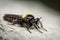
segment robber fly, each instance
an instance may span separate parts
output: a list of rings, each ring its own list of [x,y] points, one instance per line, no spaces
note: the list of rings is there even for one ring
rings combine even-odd
[[[22,27],[26,27],[29,32],[31,33],[31,31],[29,30],[33,25],[35,29],[36,28],[39,32],[43,33],[38,29],[41,28],[42,28],[47,31],[43,26],[41,21],[40,21],[41,17],[39,18],[35,18],[33,15],[29,14],[20,15],[10,14],[5,14],[3,18],[4,20],[12,23],[12,25],[17,24],[18,24]],[[40,22],[41,25],[41,26],[40,28],[38,24],[39,24]]]

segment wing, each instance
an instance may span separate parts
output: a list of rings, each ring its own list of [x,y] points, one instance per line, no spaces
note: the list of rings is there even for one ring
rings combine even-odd
[[[5,14],[3,18],[5,20],[11,22],[16,19],[22,18],[21,17],[21,15],[17,15],[11,14]]]

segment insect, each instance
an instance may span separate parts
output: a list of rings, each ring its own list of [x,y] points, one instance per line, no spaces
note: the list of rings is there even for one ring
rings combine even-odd
[[[20,15],[10,14],[5,14],[3,18],[4,20],[12,23],[12,25],[17,24],[18,24],[22,27],[26,27],[27,30],[31,33],[30,29],[33,25],[35,29],[36,28],[39,32],[44,33],[38,29],[40,28],[43,28],[46,32],[47,31],[43,26],[41,21],[40,21],[41,17],[39,18],[35,18],[33,15],[29,14]],[[38,23],[39,24],[40,22],[41,25],[41,27],[39,27]]]

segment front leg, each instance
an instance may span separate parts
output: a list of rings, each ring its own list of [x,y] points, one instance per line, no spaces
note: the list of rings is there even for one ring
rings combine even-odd
[[[41,28],[37,25],[39,24],[36,24],[38,28]]]
[[[33,24],[36,29],[41,33],[44,33],[42,32],[38,29],[36,24]]]
[[[38,22],[41,24],[41,28],[45,30],[46,31],[47,31],[43,26],[42,22],[40,21]]]

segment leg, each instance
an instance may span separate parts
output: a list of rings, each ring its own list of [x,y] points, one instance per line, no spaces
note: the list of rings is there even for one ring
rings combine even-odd
[[[27,29],[29,32],[30,33],[32,32],[28,29],[31,27],[27,26],[26,22],[25,25]]]
[[[37,25],[39,24],[36,24],[38,28],[41,28]]]
[[[13,20],[11,24],[8,25],[12,25],[16,24],[17,19]]]
[[[46,31],[47,31],[43,26],[42,22],[40,21],[38,22],[41,24],[41,28],[42,28]]]
[[[30,34],[31,32],[28,27],[26,27],[29,32]]]
[[[16,19],[12,21],[12,25],[16,24],[17,19]]]
[[[38,31],[42,33],[36,26],[34,23],[34,26]]]

